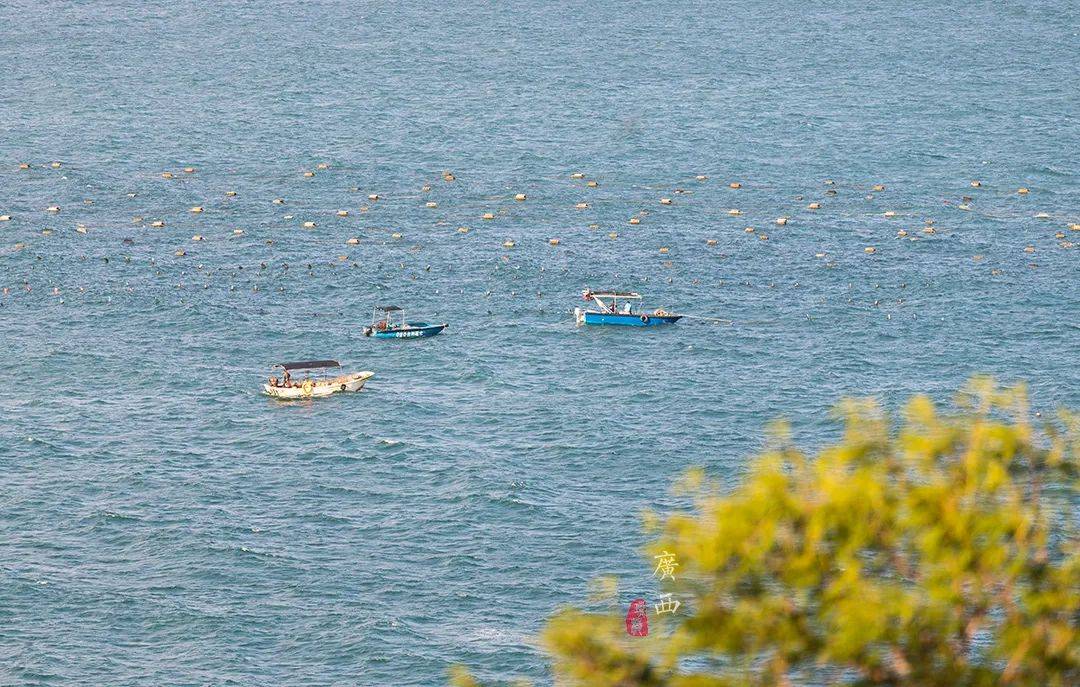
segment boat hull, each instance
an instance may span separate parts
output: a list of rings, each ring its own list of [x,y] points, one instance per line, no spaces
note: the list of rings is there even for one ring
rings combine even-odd
[[[397,329],[387,330],[374,330],[368,329],[367,334],[376,338],[385,339],[401,339],[428,338],[439,334],[449,325],[445,324],[429,325],[425,323],[409,323],[406,327]]]
[[[305,390],[302,385],[296,385],[289,387],[277,387],[267,384],[263,385],[264,394],[283,400],[292,400],[323,397],[342,392],[356,392],[361,390],[366,382],[375,373],[370,371],[363,371],[320,381],[312,385],[310,389]]]
[[[579,318],[580,322],[587,325],[607,325],[641,327],[652,327],[673,324],[681,319],[682,315],[656,315],[640,313],[636,314],[604,313],[584,311]]]

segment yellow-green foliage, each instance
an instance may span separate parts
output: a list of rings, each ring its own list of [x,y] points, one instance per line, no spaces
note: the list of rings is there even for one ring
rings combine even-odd
[[[811,459],[792,446],[782,425],[741,485],[724,491],[695,470],[681,484],[696,504],[690,512],[646,520],[658,539],[647,549],[644,568],[660,550],[677,554],[678,581],[666,588],[684,603],[676,615],[651,616],[649,638],[627,637],[621,616],[565,610],[552,619],[542,635],[560,685],[702,687],[811,684],[935,686],[992,685],[1080,686],[1080,556],[1077,475],[1080,436],[1078,418],[1064,411],[1053,423],[1032,424],[1023,388],[998,389],[990,380],[975,380],[958,396],[959,411],[946,417],[924,396],[910,400],[897,429],[874,403],[847,401],[838,408],[845,427],[842,440]]]

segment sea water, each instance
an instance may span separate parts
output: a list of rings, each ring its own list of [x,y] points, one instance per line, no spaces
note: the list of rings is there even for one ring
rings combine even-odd
[[[36,685],[437,685],[458,661],[486,680],[552,679],[536,635],[559,606],[587,603],[590,579],[618,576],[620,606],[657,591],[639,515],[686,505],[669,487],[691,465],[730,485],[746,470],[772,419],[785,416],[808,451],[838,436],[828,410],[844,395],[874,395],[893,411],[912,393],[927,392],[944,405],[973,373],[1028,383],[1035,411],[1080,405],[1080,252],[1068,224],[1080,221],[1079,13],[1075,2],[929,3],[529,2],[73,2],[15,0],[0,8],[0,215],[0,338],[0,683]],[[290,405],[259,394],[273,363],[314,357],[376,372],[363,392]],[[650,307],[709,317],[648,330],[574,326],[582,288],[639,290]],[[382,342],[361,336],[374,304],[406,305],[411,318],[451,324],[437,339]]]

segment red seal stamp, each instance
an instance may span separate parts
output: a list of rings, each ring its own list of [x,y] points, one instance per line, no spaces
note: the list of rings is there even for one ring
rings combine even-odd
[[[626,631],[628,635],[638,637],[643,637],[648,635],[648,621],[646,611],[646,604],[645,600],[639,598],[632,601],[625,619]]]

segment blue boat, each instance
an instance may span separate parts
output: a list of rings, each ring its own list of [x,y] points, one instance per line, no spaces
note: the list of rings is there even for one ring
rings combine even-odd
[[[651,313],[633,310],[632,301],[641,301],[642,297],[635,292],[594,292],[586,289],[583,293],[584,299],[595,304],[595,308],[575,308],[575,319],[579,325],[611,325],[641,327],[659,326],[673,324],[683,317],[658,308]],[[624,304],[619,305],[620,299]]]
[[[426,338],[439,335],[449,324],[430,324],[426,322],[406,322],[404,309],[397,306],[376,306],[373,310],[372,324],[364,329],[364,335],[384,339],[401,339]]]

